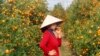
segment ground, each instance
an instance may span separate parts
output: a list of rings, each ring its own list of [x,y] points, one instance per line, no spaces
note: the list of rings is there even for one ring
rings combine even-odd
[[[68,41],[63,39],[61,49],[60,47],[61,53],[60,51],[61,55],[62,56],[73,56],[72,53],[71,48],[69,46],[69,42]]]

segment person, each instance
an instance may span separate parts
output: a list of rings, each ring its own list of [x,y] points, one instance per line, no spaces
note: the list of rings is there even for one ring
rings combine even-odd
[[[47,15],[47,16],[41,26],[42,27],[40,27],[43,33],[42,39],[41,39],[40,43],[40,47],[43,51],[44,52],[44,56],[60,56],[59,52],[59,48],[61,45],[61,40],[63,35],[61,30],[60,25],[63,21],[62,20],[57,18],[50,15]]]

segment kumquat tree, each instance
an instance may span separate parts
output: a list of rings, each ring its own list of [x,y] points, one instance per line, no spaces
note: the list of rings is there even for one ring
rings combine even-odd
[[[41,38],[40,34],[41,36],[40,30],[38,25],[40,24],[45,16],[47,11],[48,11],[46,7],[45,2],[44,0],[0,0],[0,56],[41,56],[42,52],[41,53],[40,49],[38,45],[39,43],[39,39]]]
[[[76,56],[100,56],[100,1],[98,0],[74,0],[74,1],[68,10],[66,10],[67,12],[66,11],[67,15],[66,13],[68,19],[66,20],[65,24],[64,29],[66,36],[67,39],[69,39],[71,48],[73,48],[73,50],[76,54]]]

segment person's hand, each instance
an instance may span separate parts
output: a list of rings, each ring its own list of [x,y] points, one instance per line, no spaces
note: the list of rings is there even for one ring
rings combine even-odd
[[[49,51],[48,55],[51,56],[55,56],[56,55],[56,51],[54,50],[50,50],[52,51]]]
[[[60,38],[64,37],[63,36],[63,35],[62,31],[60,27],[57,27],[56,31],[55,29],[56,35]]]

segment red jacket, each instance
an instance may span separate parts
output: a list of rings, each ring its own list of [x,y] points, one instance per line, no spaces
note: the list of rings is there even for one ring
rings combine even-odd
[[[43,51],[44,52],[44,56],[49,56],[48,53],[49,51],[54,49],[55,51],[56,49],[56,55],[54,56],[59,56],[59,52],[58,47],[62,46],[61,45],[61,38],[59,38],[55,37],[55,36],[52,31],[47,30],[43,33],[43,37],[41,41],[40,42],[40,47]]]

